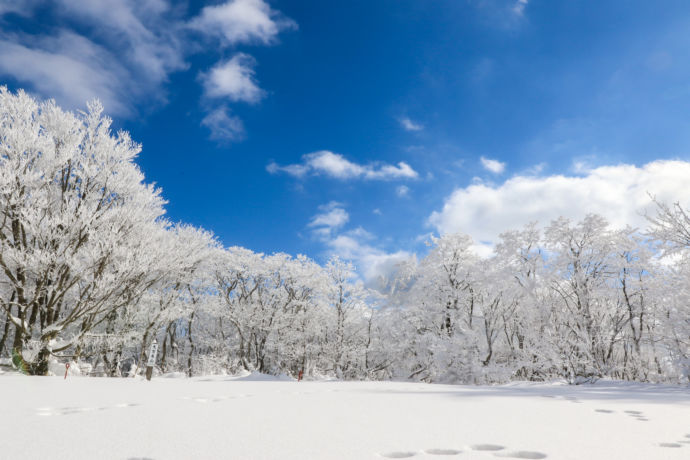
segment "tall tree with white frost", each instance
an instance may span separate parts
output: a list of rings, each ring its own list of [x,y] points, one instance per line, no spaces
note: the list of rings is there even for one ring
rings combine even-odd
[[[40,103],[21,91],[14,95],[2,87],[0,93],[0,262],[5,288],[0,304],[15,329],[11,348],[16,362],[26,361],[30,372],[44,375],[50,354],[68,349],[84,334],[153,283],[157,275],[157,267],[151,267],[149,247],[157,243],[150,238],[160,225],[159,218],[163,213],[163,201],[157,190],[143,182],[143,175],[133,161],[141,148],[124,132],[113,134],[110,130],[110,120],[102,115],[102,107],[97,103],[90,104],[87,113],[75,114],[62,111],[51,101]]]

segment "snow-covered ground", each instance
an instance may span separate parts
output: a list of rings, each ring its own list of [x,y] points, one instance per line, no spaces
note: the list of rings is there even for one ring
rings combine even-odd
[[[155,378],[150,382],[132,379],[36,377],[0,374],[0,459],[99,459],[151,459],[155,460],[254,459],[306,460],[400,458],[446,458],[473,459],[510,458],[574,460],[690,459],[690,388],[680,387],[605,382],[586,386],[551,384],[516,384],[501,386],[457,386],[388,382],[298,382],[256,378],[207,377],[188,379]]]

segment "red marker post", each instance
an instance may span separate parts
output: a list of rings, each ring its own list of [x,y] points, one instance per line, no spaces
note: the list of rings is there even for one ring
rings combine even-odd
[[[64,379],[66,379],[68,374],[68,372],[70,365],[71,364],[67,363],[65,365],[66,371],[65,369],[65,374]]]

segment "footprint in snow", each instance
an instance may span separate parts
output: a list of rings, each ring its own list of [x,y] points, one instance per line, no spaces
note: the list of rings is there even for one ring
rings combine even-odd
[[[414,456],[418,453],[414,452],[408,451],[407,452],[403,451],[398,451],[400,452],[392,452],[381,454],[382,457],[389,458],[409,458]]]
[[[46,408],[42,408],[37,410],[36,415],[41,416],[66,415],[69,415],[84,412],[93,411],[98,409],[94,408],[86,408],[68,407],[63,408],[54,409]]]
[[[137,403],[121,403],[119,404],[118,404],[114,407],[120,408],[135,407],[141,405]]]
[[[462,451],[454,449],[443,449],[436,448],[432,449],[428,449],[424,452],[430,455],[437,455],[441,456],[441,455],[445,456],[456,455],[460,454]]]
[[[36,415],[41,416],[66,415],[96,411],[101,411],[114,408],[123,408],[141,406],[137,403],[121,403],[108,407],[66,407],[53,409],[49,407],[45,407],[37,409]]]
[[[604,413],[605,413],[609,414],[614,412],[613,410],[601,409],[595,409],[595,412]]]
[[[476,444],[478,445],[473,445],[472,444],[471,449],[477,451],[499,451],[505,449],[505,447],[500,445],[492,444]]]
[[[661,447],[672,448],[678,448],[682,447],[682,445],[678,443],[668,442],[661,442],[663,443],[659,443],[660,448]]]
[[[633,410],[627,410],[623,412],[639,421],[648,421],[648,418],[642,413],[644,412]]]
[[[535,451],[512,451],[514,452],[497,453],[496,456],[501,457],[509,458],[528,459],[543,459],[547,458],[547,455],[543,453]]]

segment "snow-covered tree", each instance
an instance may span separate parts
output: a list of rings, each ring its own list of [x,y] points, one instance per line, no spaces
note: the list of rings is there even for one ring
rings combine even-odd
[[[91,103],[86,113],[75,114],[62,111],[52,101],[38,102],[23,92],[12,94],[3,87],[0,92],[0,268],[3,274],[4,294],[0,302],[15,330],[11,348],[16,360],[29,361],[31,373],[46,373],[49,354],[68,349],[94,327],[107,319],[110,314],[141,294],[156,282],[161,270],[151,266],[153,249],[159,243],[152,238],[162,227],[163,201],[158,190],[144,183],[142,173],[133,161],[141,149],[125,132],[111,133],[109,119],[103,116],[101,105]]]

